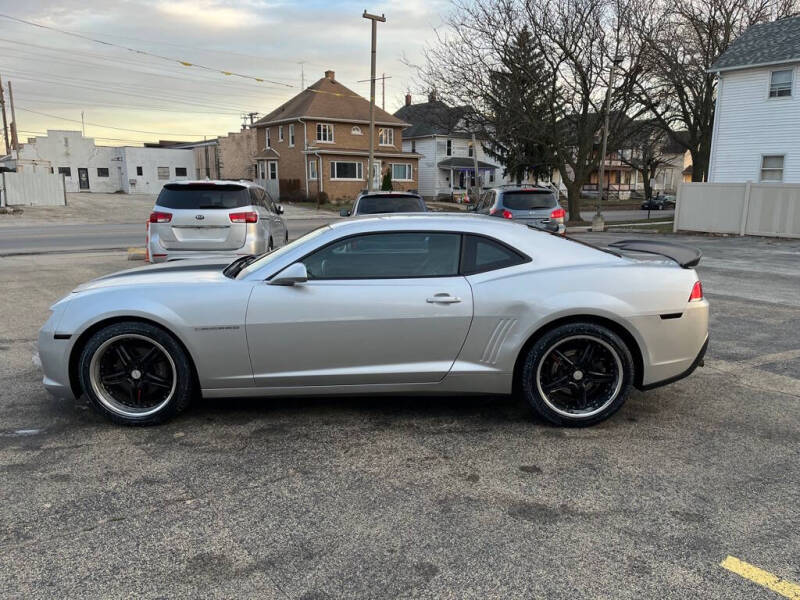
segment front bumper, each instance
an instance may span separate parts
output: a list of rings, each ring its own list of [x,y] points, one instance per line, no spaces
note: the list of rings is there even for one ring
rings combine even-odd
[[[72,336],[57,332],[57,325],[64,307],[58,307],[39,331],[38,342],[38,351],[43,373],[43,384],[47,391],[57,397],[73,399],[74,395],[70,384],[69,373],[69,351],[72,341]]]

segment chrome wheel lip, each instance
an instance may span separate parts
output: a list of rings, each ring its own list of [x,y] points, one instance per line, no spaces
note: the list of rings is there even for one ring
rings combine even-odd
[[[568,336],[560,340],[550,346],[544,356],[539,360],[536,372],[536,385],[538,392],[545,403],[549,408],[558,414],[568,418],[580,420],[590,418],[600,413],[613,403],[618,396],[622,387],[624,376],[622,362],[618,352],[608,343],[602,339],[596,336],[587,334]],[[606,348],[611,354],[614,359],[617,369],[616,385],[613,392],[607,401],[597,408],[587,412],[575,413],[564,410],[555,405],[544,391],[542,387],[541,376],[541,371],[547,357],[551,354],[560,346],[565,343],[577,339],[587,339],[599,344]]]
[[[90,362],[89,377],[92,389],[101,404],[115,414],[128,418],[141,418],[153,415],[163,409],[173,398],[177,385],[177,370],[173,359],[168,351],[160,343],[145,335],[131,333],[116,335],[103,342],[94,353]],[[153,408],[139,411],[124,408],[105,388],[100,379],[100,360],[112,344],[123,339],[137,339],[153,345],[167,358],[172,374],[172,385],[169,393],[165,399]]]

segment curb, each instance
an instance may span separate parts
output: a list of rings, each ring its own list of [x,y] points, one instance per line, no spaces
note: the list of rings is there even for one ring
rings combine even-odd
[[[127,260],[131,261],[146,260],[146,249],[143,247],[139,248],[135,247],[131,247],[127,249]]]

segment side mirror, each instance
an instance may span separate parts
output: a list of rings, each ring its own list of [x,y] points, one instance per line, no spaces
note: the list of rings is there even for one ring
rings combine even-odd
[[[339,214],[343,217],[348,217],[352,214],[351,213],[350,209],[344,208],[340,210]]]
[[[289,266],[272,278],[269,283],[271,285],[292,286],[298,283],[303,283],[308,280],[308,276],[306,266],[302,263],[298,262]]]
[[[276,207],[277,214],[284,214],[284,208],[281,204],[277,204]]]

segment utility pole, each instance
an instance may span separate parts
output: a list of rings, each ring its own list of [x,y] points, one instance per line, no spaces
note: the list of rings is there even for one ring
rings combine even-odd
[[[305,89],[304,70],[304,62],[306,61],[299,61],[299,63],[301,67],[301,91]]]
[[[375,189],[374,182],[374,178],[372,172],[374,159],[375,133],[375,121],[374,117],[375,101],[376,53],[377,22],[387,22],[384,15],[379,16],[370,14],[364,10],[362,17],[371,20],[371,57],[370,102],[370,125],[369,129],[370,135],[369,156],[369,160],[367,172],[368,176],[368,189],[371,193]]]
[[[382,80],[382,110],[386,111],[385,110],[385,83],[386,77],[385,73],[382,73],[381,82]]]
[[[602,205],[604,172],[605,160],[607,149],[607,142],[609,125],[611,94],[615,78],[615,72],[617,65],[622,62],[622,58],[617,54],[612,61],[609,83],[606,94],[604,112],[604,121],[598,179],[598,200],[596,212],[592,222],[592,231],[603,231],[605,227],[604,220],[601,210]],[[572,214],[569,219],[573,219]]]
[[[3,135],[4,135],[5,151],[6,154],[10,154],[11,149],[9,142],[8,127],[5,106],[4,93],[2,85],[2,80],[0,77],[0,108],[2,113]]]
[[[84,116],[84,112],[82,109],[81,113],[82,133],[83,137],[85,137],[85,127]]]
[[[210,165],[209,160],[208,145],[204,143],[204,160],[205,164],[206,180],[210,179]],[[204,142],[206,141],[206,136],[204,136]]]
[[[477,147],[476,137],[473,132],[471,138],[472,138],[473,160],[473,165],[475,177],[477,192],[475,200],[476,204],[479,202],[481,194],[481,186],[479,172],[478,168]]]
[[[11,143],[15,150],[19,150],[17,130],[17,124],[14,107],[13,92],[11,83],[9,80],[8,85],[9,98],[11,113]]]

